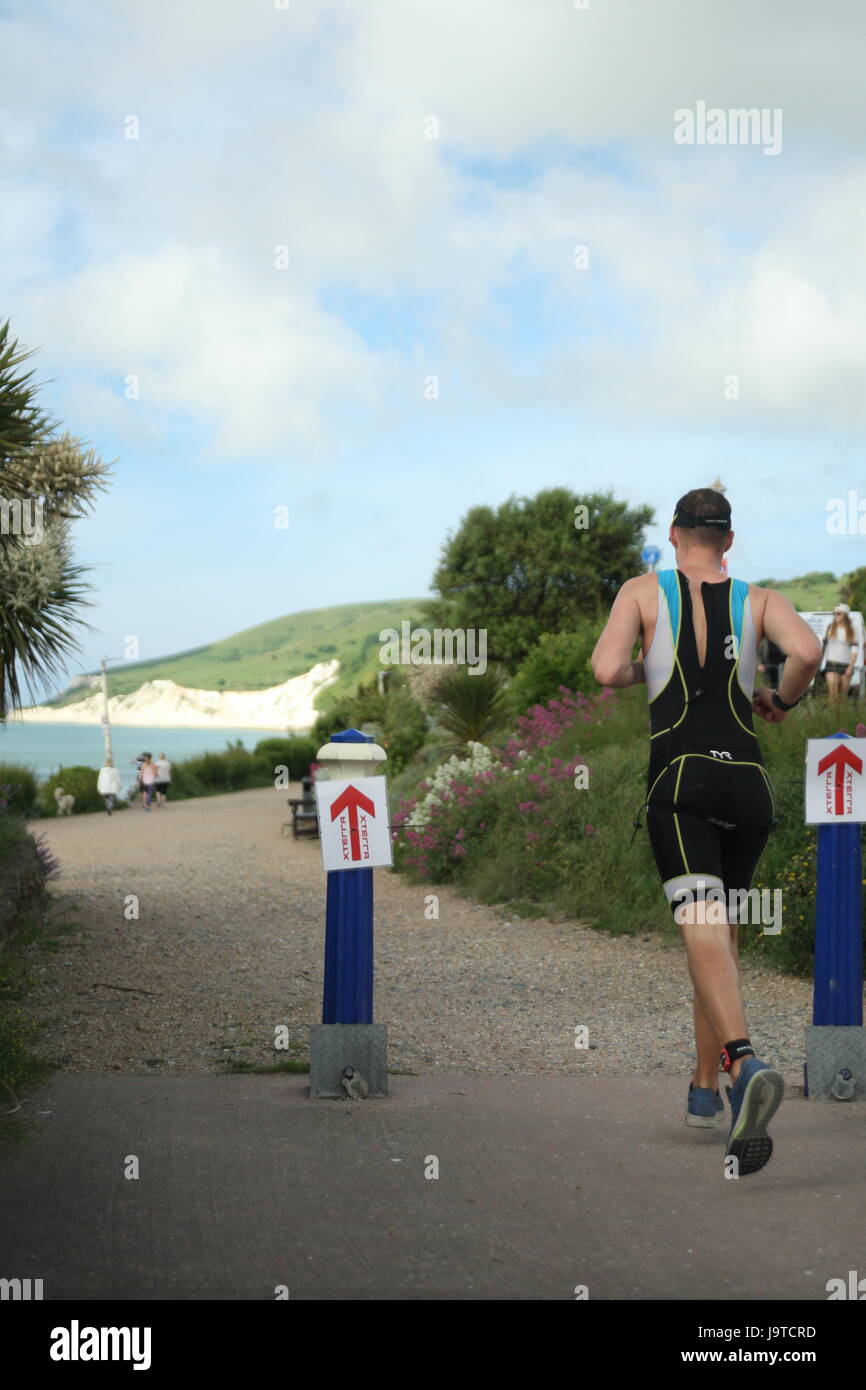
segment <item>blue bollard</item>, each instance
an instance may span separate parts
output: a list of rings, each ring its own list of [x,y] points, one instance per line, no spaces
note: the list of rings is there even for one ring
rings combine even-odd
[[[812,1026],[863,1026],[862,875],[861,824],[844,825],[819,825],[818,833],[815,958]],[[833,737],[846,738],[848,734],[840,733]]]
[[[322,1024],[368,1024],[373,1022],[373,870],[369,867],[328,872],[327,881],[325,958]],[[331,736],[331,743],[364,742],[373,743],[372,737],[353,729]]]

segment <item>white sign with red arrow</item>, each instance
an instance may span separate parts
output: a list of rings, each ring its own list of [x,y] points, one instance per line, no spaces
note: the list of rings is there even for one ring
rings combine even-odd
[[[805,819],[807,824],[866,822],[866,739],[845,738],[808,739],[806,759],[806,810]]]
[[[328,871],[391,865],[393,861],[387,795],[387,782],[384,776],[315,782],[320,835],[324,867]]]

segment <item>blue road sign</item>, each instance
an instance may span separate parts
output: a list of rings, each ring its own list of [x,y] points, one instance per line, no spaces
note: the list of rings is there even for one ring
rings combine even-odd
[[[648,545],[643,548],[641,559],[647,565],[655,566],[658,562],[660,558],[660,550],[658,546],[654,545]]]

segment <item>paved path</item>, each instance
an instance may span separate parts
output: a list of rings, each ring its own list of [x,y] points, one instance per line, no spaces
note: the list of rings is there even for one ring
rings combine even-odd
[[[866,1107],[791,1098],[775,1123],[778,1153],[764,1172],[733,1182],[722,1177],[723,1133],[688,1130],[681,1121],[681,1082],[658,1074],[652,1078],[439,1076],[391,1078],[391,1096],[368,1102],[310,1101],[300,1077],[142,1078],[58,1075],[39,1096],[41,1139],[0,1158],[0,1219],[3,1274],[44,1278],[46,1299],[273,1299],[276,1286],[287,1285],[291,1299],[574,1299],[576,1286],[586,1284],[590,1299],[826,1299],[826,1280],[865,1270],[866,1220],[863,1201]],[[139,1158],[139,1179],[123,1177],[130,1154]],[[427,1178],[431,1157],[438,1159],[439,1178]]]

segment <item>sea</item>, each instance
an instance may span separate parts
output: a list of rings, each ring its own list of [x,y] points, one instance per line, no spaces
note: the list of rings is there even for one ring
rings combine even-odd
[[[97,770],[104,762],[104,742],[101,724],[22,722],[11,718],[0,726],[0,762],[28,766],[40,780],[47,778],[61,766],[89,766]],[[287,737],[286,730],[198,728],[157,728],[142,726],[113,725],[111,731],[113,761],[124,777],[134,780],[136,756],[144,751],[150,752],[154,758],[164,751],[169,761],[179,761],[204,752],[224,750],[229,742],[241,741],[250,752],[260,740],[270,737]]]

